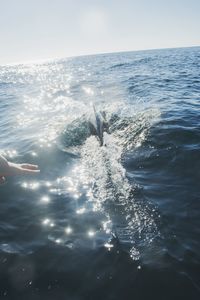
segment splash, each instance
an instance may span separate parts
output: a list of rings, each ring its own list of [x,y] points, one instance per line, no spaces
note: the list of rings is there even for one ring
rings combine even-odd
[[[122,164],[122,158],[125,150],[139,146],[144,141],[150,127],[156,115],[154,111],[139,114],[137,119],[128,118],[122,119],[115,116],[115,120],[110,127],[111,134],[104,133],[104,142],[105,146],[100,147],[97,139],[93,136],[88,137],[81,150],[81,167],[87,179],[88,184],[91,188],[90,201],[92,201],[94,210],[104,212],[107,216],[113,235],[123,244],[128,245],[131,258],[135,260],[139,259],[141,248],[152,242],[154,238],[158,233],[158,229],[154,217],[154,211],[145,200],[137,196],[138,186],[133,184],[130,184],[126,176],[126,171]]]

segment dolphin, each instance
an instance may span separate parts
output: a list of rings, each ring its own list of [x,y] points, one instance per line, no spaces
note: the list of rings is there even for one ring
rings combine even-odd
[[[105,112],[97,111],[94,105],[93,103],[93,110],[94,116],[90,121],[89,123],[91,134],[96,136],[98,139],[101,147],[102,146],[104,145],[104,141],[103,136],[104,136],[104,132],[108,130],[108,125],[105,118]]]
[[[99,142],[100,146],[105,146],[104,136],[104,132],[110,133],[109,132],[109,124],[107,120],[106,119],[106,115],[105,111],[97,111],[97,110],[93,104],[90,111],[90,115],[84,114],[67,125],[66,127],[61,134],[58,139],[58,144],[62,151],[66,152],[70,152],[70,148],[74,153],[76,147],[83,145],[87,138],[92,135],[96,137]]]

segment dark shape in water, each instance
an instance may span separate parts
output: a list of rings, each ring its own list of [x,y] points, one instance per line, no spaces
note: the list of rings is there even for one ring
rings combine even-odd
[[[106,120],[106,116],[105,111],[97,111],[94,105],[93,104],[94,118],[94,122],[91,120],[90,119],[89,125],[92,136],[93,135],[97,136],[99,140],[100,144],[100,146],[103,146],[104,142],[103,139],[103,135],[104,131],[108,132],[108,124]]]
[[[83,145],[88,137],[92,135],[96,136],[99,141],[101,147],[104,143],[103,136],[104,131],[109,133],[109,124],[107,120],[106,119],[106,115],[105,111],[98,111],[98,113],[96,109],[93,105],[93,112],[88,118],[88,116],[84,114],[80,117],[76,119],[66,126],[65,130],[63,132],[59,137],[58,141],[58,145],[61,145],[63,151],[67,151],[68,152],[72,151],[72,153],[76,151],[76,147],[79,146]]]

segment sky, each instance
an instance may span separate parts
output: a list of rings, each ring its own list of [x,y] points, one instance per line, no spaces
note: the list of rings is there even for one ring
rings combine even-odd
[[[180,47],[200,46],[200,0],[84,0],[0,0],[0,64],[17,63],[67,57],[81,55],[101,53],[149,49]]]

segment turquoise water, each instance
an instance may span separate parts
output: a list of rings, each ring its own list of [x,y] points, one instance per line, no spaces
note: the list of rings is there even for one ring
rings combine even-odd
[[[0,149],[7,158],[16,162],[29,162],[39,164],[41,172],[38,176],[8,178],[6,184],[0,187],[0,280],[0,299],[142,299],[199,299],[200,293],[200,231],[199,174],[200,160],[200,123],[199,118],[200,96],[200,47],[190,48],[158,50],[98,55],[59,60],[39,64],[0,66]],[[104,146],[100,147],[98,139],[90,133],[89,123],[93,117],[93,103],[97,110],[105,113],[109,131],[104,133]]]

